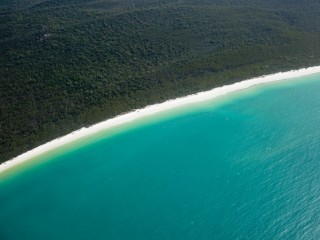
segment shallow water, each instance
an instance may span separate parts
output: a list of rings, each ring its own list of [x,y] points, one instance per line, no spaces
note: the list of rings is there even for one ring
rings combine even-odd
[[[222,100],[205,103],[180,114],[131,128],[90,143],[79,149],[67,151],[44,164],[29,168],[0,183],[0,240],[23,239],[175,239],[320,239],[320,93],[320,75],[312,75],[293,82],[269,84],[229,95]]]

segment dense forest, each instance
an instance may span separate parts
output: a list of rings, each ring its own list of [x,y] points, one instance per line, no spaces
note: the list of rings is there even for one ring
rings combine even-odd
[[[122,113],[154,103],[227,84],[264,74],[316,65],[320,65],[320,3],[316,0],[0,0],[0,163],[46,142],[80,128]]]

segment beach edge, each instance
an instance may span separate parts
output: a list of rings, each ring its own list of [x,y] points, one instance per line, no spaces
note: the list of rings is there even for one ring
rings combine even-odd
[[[101,131],[113,128],[114,127],[161,112],[186,105],[207,101],[229,93],[248,88],[257,85],[270,82],[291,80],[300,77],[320,73],[320,66],[313,66],[315,67],[301,68],[301,69],[275,73],[245,80],[236,83],[215,88],[207,91],[201,92],[170,100],[160,103],[146,106],[145,108],[134,110],[128,113],[120,115],[114,117],[88,127],[79,129],[61,137],[55,139],[28,151],[17,156],[1,164],[0,165],[0,174],[16,166],[33,159],[47,152],[55,149],[79,139],[91,136]]]

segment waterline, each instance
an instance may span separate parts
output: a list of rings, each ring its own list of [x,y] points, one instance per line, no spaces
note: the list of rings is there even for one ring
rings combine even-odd
[[[300,77],[313,74],[320,73],[320,66],[314,66],[316,67],[305,68],[263,76],[220,87],[207,91],[194,94],[184,97],[166,101],[162,103],[148,106],[144,108],[133,111],[126,114],[120,115],[97,124],[91,126],[87,128],[82,128],[62,137],[53,140],[33,149],[5,162],[0,165],[0,174],[20,164],[33,159],[53,150],[75,141],[81,139],[94,135],[102,131],[116,127],[149,116],[176,108],[205,101],[211,100],[229,93],[244,89],[246,89],[256,85],[284,80],[291,80]]]

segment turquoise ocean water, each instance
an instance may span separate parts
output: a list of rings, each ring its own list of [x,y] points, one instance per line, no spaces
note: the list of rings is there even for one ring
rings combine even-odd
[[[292,81],[265,85],[234,93],[217,100],[188,107],[178,113],[174,111],[158,120],[153,119],[125,127],[111,136],[106,135],[88,142],[80,148],[65,150],[38,165],[25,167],[0,178],[0,240],[14,240],[115,239],[133,240],[140,239],[320,239],[320,75],[311,75]]]

